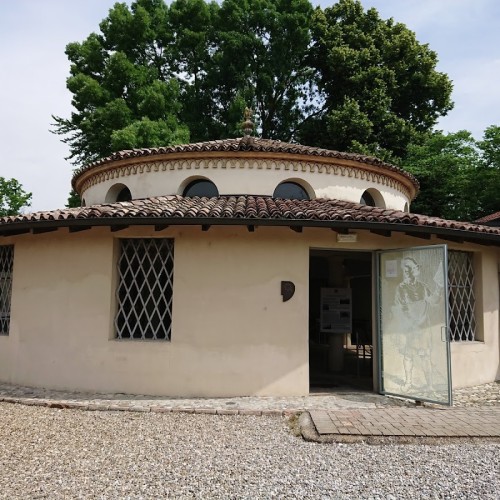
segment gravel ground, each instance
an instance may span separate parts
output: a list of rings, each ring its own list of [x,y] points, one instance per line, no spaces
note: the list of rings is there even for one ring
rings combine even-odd
[[[369,498],[373,499],[418,498],[500,499],[500,444],[482,442],[438,445],[413,445],[319,444],[306,442],[294,436],[284,419],[276,417],[226,416],[65,410],[0,403],[0,498],[131,498]]]

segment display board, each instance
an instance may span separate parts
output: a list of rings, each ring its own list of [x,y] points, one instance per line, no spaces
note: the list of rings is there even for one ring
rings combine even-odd
[[[350,333],[352,329],[352,298],[351,289],[341,288],[321,288],[321,298],[320,302],[321,308],[320,321],[321,333],[335,333],[337,334]]]

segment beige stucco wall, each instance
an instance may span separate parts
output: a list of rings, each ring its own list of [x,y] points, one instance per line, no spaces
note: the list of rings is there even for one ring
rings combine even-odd
[[[16,243],[10,336],[0,338],[0,380],[20,384],[66,389],[113,391],[176,396],[287,395],[307,394],[309,390],[308,339],[309,249],[371,250],[443,243],[435,238],[429,241],[396,234],[389,238],[359,230],[357,243],[336,243],[336,233],[327,229],[305,228],[301,234],[286,228],[259,227],[252,233],[237,227],[212,227],[204,233],[199,227],[172,227],[159,233],[147,228],[136,228],[113,233],[104,228],[69,234],[66,229],[39,235],[22,235],[7,241]],[[113,326],[116,238],[129,236],[175,238],[173,328],[172,341],[113,340]],[[450,244],[450,248],[477,251],[479,271],[476,285],[479,315],[480,342],[452,345],[452,375],[454,387],[490,382],[499,376],[497,252],[485,246]],[[284,279],[296,284],[296,294],[289,302],[281,302],[280,283]]]
[[[455,387],[464,387],[487,383],[500,378],[499,341],[499,293],[497,255],[495,251],[490,250],[475,254],[475,280],[477,323],[476,342],[455,342],[451,344],[453,383]]]
[[[289,230],[280,236],[267,232],[256,237],[246,231],[221,228],[202,233],[199,227],[164,233],[175,238],[173,333],[171,342],[157,341],[113,340],[110,316],[113,306],[113,238],[107,229],[75,234],[64,233],[19,237],[15,249],[15,264],[10,336],[0,339],[0,379],[19,384],[87,390],[194,396],[222,396],[254,394],[303,394],[308,392],[307,306],[308,251],[306,246],[294,244],[301,236]],[[293,299],[283,304],[280,292],[280,280],[291,280],[300,285]],[[140,231],[133,234],[159,236],[153,231]],[[283,260],[283,245],[288,249]]]
[[[408,195],[401,190],[401,186],[396,187],[382,171],[373,176],[353,167],[326,166],[321,164],[270,160],[266,159],[250,161],[238,158],[231,160],[185,160],[147,163],[138,168],[120,168],[111,175],[94,176],[95,183],[85,189],[81,194],[87,206],[105,202],[108,191],[116,184],[126,185],[130,190],[133,198],[139,198],[178,194],[182,194],[183,189],[189,181],[199,178],[209,179],[216,184],[220,195],[248,194],[272,196],[275,189],[281,182],[288,181],[302,183],[312,197],[337,199],[359,203],[361,197],[364,191],[371,188],[377,190],[383,198],[385,207],[398,210],[404,210],[406,204],[411,204]]]

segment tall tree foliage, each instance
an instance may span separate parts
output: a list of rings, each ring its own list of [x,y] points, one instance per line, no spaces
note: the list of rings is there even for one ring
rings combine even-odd
[[[335,149],[371,153],[383,158],[404,157],[408,145],[421,133],[431,130],[439,117],[451,109],[452,84],[446,75],[436,71],[437,56],[427,45],[418,43],[414,33],[404,25],[393,20],[382,20],[374,8],[365,11],[358,0],[341,0],[336,4],[324,10],[317,9],[312,25],[313,41],[310,60],[317,71],[318,84],[324,104],[317,116],[312,118],[302,132],[303,141]]]
[[[22,208],[30,205],[32,194],[25,192],[21,184],[15,179],[5,179],[4,177],[0,177],[0,216],[16,215],[20,212]]]
[[[72,104],[75,109],[70,119],[54,117],[56,124],[55,132],[66,137],[62,140],[70,145],[71,157],[76,165],[88,163],[117,150],[139,147],[155,146],[186,141],[189,137],[188,129],[179,122],[178,115],[180,110],[179,93],[179,81],[174,76],[171,50],[172,40],[171,31],[168,27],[168,9],[162,0],[137,0],[130,8],[125,4],[116,3],[100,26],[101,34],[92,33],[83,43],[70,43],[65,50],[71,64],[70,75],[66,85],[73,95]]]
[[[470,219],[471,213],[470,185],[472,174],[479,162],[479,154],[476,143],[470,132],[466,131],[459,132],[445,135],[441,132],[432,133],[422,144],[413,144],[409,146],[408,153],[403,163],[403,168],[416,176],[420,183],[420,192],[412,204],[411,208],[413,212],[451,219]]]
[[[374,153],[386,159],[403,157],[411,140],[432,128],[438,118],[450,109],[451,83],[445,75],[436,71],[436,55],[425,45],[419,44],[410,30],[392,20],[382,20],[373,8],[365,12],[359,0],[341,0],[331,8],[314,10],[309,0],[224,0],[219,4],[202,0],[175,0],[168,6],[161,0],[136,0],[131,5],[115,4],[101,24],[99,33],[92,33],[83,43],[70,43],[65,50],[71,62],[71,74],[66,83],[73,95],[74,111],[70,118],[55,117],[55,133],[61,134],[70,146],[71,156],[76,165],[81,165],[119,149],[164,144],[188,140],[188,128],[191,141],[216,139],[240,135],[239,125],[245,106],[254,108],[258,133],[264,137],[304,143],[336,149]]]
[[[500,212],[500,126],[492,125],[485,130],[482,140],[477,142],[481,157],[481,160],[471,183],[471,190],[476,199],[475,209],[472,213],[472,220],[495,212]]]
[[[213,79],[214,71],[211,67],[214,52],[216,48],[214,40],[215,32],[215,24],[220,8],[216,2],[207,3],[203,0],[176,0],[171,3],[168,18],[168,29],[172,38],[172,43],[169,54],[176,77],[180,84],[181,119],[189,128],[192,141],[215,138],[217,134],[214,130],[217,126],[213,95],[215,83]]]
[[[310,30],[313,10],[309,0],[225,0],[222,4],[215,27],[215,50],[210,64],[209,79],[216,107],[215,120],[223,126],[215,132],[221,137],[239,134],[237,126],[241,120],[245,103],[250,103],[255,110],[260,133],[263,137],[286,140],[292,139],[295,131],[311,110],[315,99],[313,73],[307,59],[311,39]]]
[[[482,141],[476,141],[469,131],[446,134],[436,132],[429,134],[422,143],[410,145],[402,167],[411,172],[419,179],[421,187],[420,193],[412,204],[412,212],[453,219],[470,221],[500,210],[500,142],[500,126],[491,126],[486,129]]]

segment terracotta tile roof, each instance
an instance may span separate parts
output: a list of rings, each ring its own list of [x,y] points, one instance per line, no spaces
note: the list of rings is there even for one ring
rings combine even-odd
[[[496,212],[491,214],[490,214],[474,221],[475,223],[479,224],[483,224],[494,221],[500,220],[500,212]]]
[[[77,178],[84,173],[99,166],[116,161],[132,158],[141,158],[156,155],[166,155],[176,153],[232,152],[247,152],[284,153],[355,161],[379,167],[382,169],[397,172],[408,178],[418,190],[419,184],[416,178],[411,174],[398,167],[384,162],[374,157],[355,153],[347,153],[273,140],[254,137],[244,137],[242,138],[229,139],[163,147],[127,150],[121,151],[99,160],[75,171],[72,181],[74,187]]]
[[[151,225],[158,224],[259,225],[337,227],[343,228],[447,234],[456,238],[486,238],[500,243],[500,228],[469,223],[448,220],[394,210],[367,206],[345,201],[320,199],[310,200],[286,200],[263,196],[241,195],[209,198],[165,196],[115,203],[34,213],[0,218],[0,234],[29,229],[36,231],[43,227],[88,226]]]

